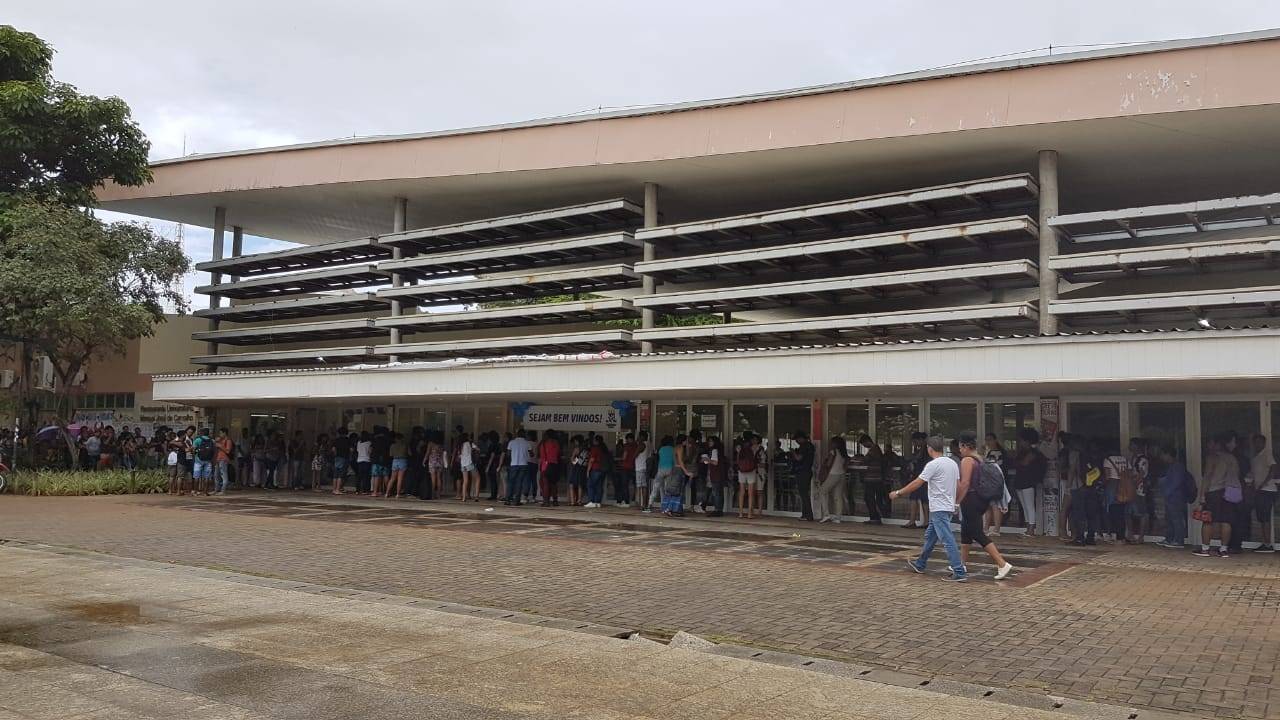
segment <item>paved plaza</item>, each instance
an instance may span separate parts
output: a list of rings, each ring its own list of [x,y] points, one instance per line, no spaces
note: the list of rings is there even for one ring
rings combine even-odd
[[[1207,558],[1156,548],[1106,547],[1079,551],[1050,541],[1000,538],[1010,560],[1021,569],[1006,583],[985,579],[958,586],[941,582],[944,563],[939,552],[931,576],[915,576],[903,563],[919,541],[919,533],[898,528],[820,527],[774,518],[749,523],[698,518],[667,520],[619,510],[515,509],[476,504],[375,501],[297,493],[209,498],[6,498],[0,505],[0,536],[15,542],[14,552],[34,552],[25,544],[40,543],[141,560],[324,586],[332,603],[347,589],[400,598],[425,598],[604,627],[663,640],[681,630],[721,643],[841,661],[888,678],[922,678],[936,689],[962,682],[1030,696],[1049,696],[1200,717],[1280,718],[1280,618],[1280,561],[1274,556]],[[3,600],[21,603],[25,588],[9,578]],[[275,603],[281,614],[302,613],[309,599]],[[491,662],[475,669],[474,677],[488,677],[507,663]],[[974,555],[971,569],[984,576],[992,571]],[[343,647],[361,646],[358,633],[342,636]],[[7,643],[35,649],[9,634]],[[855,706],[824,711],[859,713]],[[5,565],[10,577],[27,575]]]

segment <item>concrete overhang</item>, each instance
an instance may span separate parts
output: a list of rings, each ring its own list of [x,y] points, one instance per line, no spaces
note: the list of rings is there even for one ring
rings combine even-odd
[[[1036,151],[1053,147],[1062,155],[1062,211],[1067,213],[1114,205],[1120,195],[1128,205],[1247,194],[1275,180],[1273,159],[1280,148],[1280,83],[1274,82],[1274,68],[1280,67],[1280,31],[1266,31],[947,69],[789,91],[593,116],[413,135],[357,139],[184,158],[154,163],[155,182],[143,188],[106,187],[99,193],[104,208],[199,225],[211,224],[215,205],[227,208],[227,222],[252,234],[310,243],[380,234],[390,230],[394,197],[408,198],[410,228],[586,202],[609,196],[636,198],[645,181],[662,184],[663,222],[710,217],[944,182],[1034,170]]]

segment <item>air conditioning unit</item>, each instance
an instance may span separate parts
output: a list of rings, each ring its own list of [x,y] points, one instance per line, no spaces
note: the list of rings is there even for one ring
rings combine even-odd
[[[32,385],[36,389],[53,391],[55,383],[55,375],[52,361],[46,357],[37,357],[32,360],[30,376],[32,380]]]
[[[8,389],[12,387],[16,380],[16,375],[13,369],[0,370],[0,389]]]

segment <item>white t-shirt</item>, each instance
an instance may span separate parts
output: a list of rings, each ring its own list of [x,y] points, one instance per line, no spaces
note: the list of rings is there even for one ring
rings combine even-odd
[[[648,443],[642,442],[638,446],[637,454],[635,458],[635,468],[637,475],[646,474],[649,460],[650,447]]]
[[[463,467],[474,465],[473,456],[473,451],[474,445],[469,441],[462,443],[460,450],[460,463]]]
[[[960,474],[958,463],[950,458],[943,456],[931,460],[922,470],[920,476],[926,483],[928,488],[928,505],[930,513],[937,512],[954,512],[956,508],[956,495]]]
[[[1255,488],[1265,492],[1276,492],[1277,484],[1275,479],[1270,478],[1270,470],[1275,461],[1269,448],[1264,448],[1261,452],[1255,455],[1251,460],[1250,474]]]
[[[522,437],[515,437],[508,444],[508,450],[510,457],[510,464],[512,467],[528,465],[532,446],[528,440]]]
[[[371,441],[361,441],[357,443],[357,462],[371,462],[371,451],[372,445]]]

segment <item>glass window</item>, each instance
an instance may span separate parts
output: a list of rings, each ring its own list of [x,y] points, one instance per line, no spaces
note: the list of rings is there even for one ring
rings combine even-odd
[[[664,405],[660,404],[655,407],[654,420],[654,433],[653,437],[655,448],[664,436],[670,436],[674,439],[678,435],[686,432],[688,427],[687,404],[672,404]]]
[[[746,430],[759,435],[767,441],[768,437],[768,406],[763,404],[741,405],[735,403],[732,407],[733,421],[733,434],[739,438]]]
[[[910,435],[919,430],[919,406],[915,404],[876,404],[875,409],[876,425],[875,440],[883,448],[887,445],[899,456],[910,451]]]
[[[773,482],[769,484],[773,489],[773,510],[792,512],[800,512],[802,508],[799,489],[792,472],[789,453],[797,446],[796,433],[802,432],[808,435],[811,431],[812,410],[809,404],[781,404],[773,406],[774,418],[773,426],[776,438],[771,445],[771,468],[773,475]]]
[[[952,442],[963,432],[977,433],[977,403],[930,403],[929,408],[929,430],[930,434],[942,435],[949,449]]]
[[[128,393],[126,396],[126,407],[131,409],[135,407],[136,399],[136,395],[133,393]]]
[[[720,404],[712,405],[694,405],[692,409],[692,429],[700,430],[705,438],[720,437],[723,442],[725,432],[724,421],[724,406]]]
[[[1035,428],[1035,403],[1009,403],[989,402],[984,404],[984,421],[985,433],[994,434],[1009,454],[1016,452],[1018,432],[1024,428]]]
[[[1068,432],[1082,437],[1087,445],[1096,444],[1099,451],[1107,454],[1119,452],[1121,448],[1119,403],[1084,403],[1072,402],[1067,405]]]
[[[1153,455],[1156,447],[1172,447],[1179,458],[1186,459],[1186,418],[1184,402],[1135,402],[1130,404],[1130,432],[1134,437],[1146,440],[1148,445],[1153,447]]]
[[[501,434],[506,430],[506,422],[505,409],[500,406],[495,406],[491,407],[482,407],[478,409],[478,418],[477,431],[481,433],[495,431]]]
[[[832,437],[838,436],[844,438],[847,450],[852,454],[855,450],[858,438],[865,434],[870,434],[870,407],[866,404],[831,404],[828,410],[828,430],[826,434]],[[819,445],[825,449],[828,438],[819,438]]]

